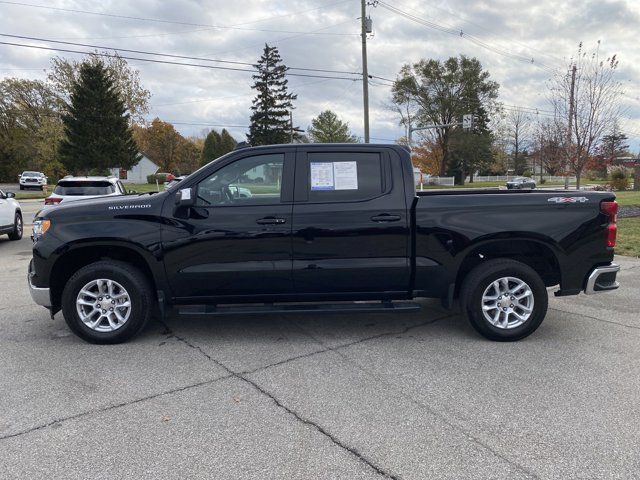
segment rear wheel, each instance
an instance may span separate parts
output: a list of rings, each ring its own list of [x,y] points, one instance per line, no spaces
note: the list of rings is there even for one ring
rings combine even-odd
[[[20,240],[23,235],[23,220],[21,214],[17,211],[14,218],[14,228],[12,232],[8,236],[10,240],[15,241]]]
[[[86,266],[77,271],[68,281],[62,294],[62,308],[65,320],[72,331],[85,340],[92,343],[107,344],[121,343],[129,339],[142,330],[152,315],[154,308],[154,296],[149,280],[136,268],[124,262],[108,261],[101,261]]]
[[[470,272],[464,282],[461,292],[461,302],[471,324],[481,334],[488,339],[500,341],[515,341],[526,337],[535,331],[545,318],[548,305],[548,295],[543,281],[536,271],[527,265],[511,259],[496,259],[484,262]]]
[[[24,190],[24,186],[20,184],[19,187],[20,190]]]

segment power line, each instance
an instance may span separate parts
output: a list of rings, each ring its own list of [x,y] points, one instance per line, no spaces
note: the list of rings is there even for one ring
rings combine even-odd
[[[256,31],[272,33],[278,33],[324,35],[343,36],[356,36],[360,34],[356,33],[316,32],[287,31],[287,30],[264,29],[248,28],[240,26],[229,26],[169,20],[107,13],[50,6],[46,5],[38,5],[9,1],[0,1],[0,4],[3,4],[59,11],[70,13],[75,13],[122,19],[156,23],[169,24],[217,29],[227,29],[247,31]]]
[[[104,52],[100,53],[50,47],[15,43],[11,42],[4,42],[0,41],[0,45],[5,45],[44,50],[87,55],[97,55],[110,58],[120,58],[130,60],[140,61],[152,63],[203,68],[210,69],[236,71],[255,73],[255,69],[247,69],[214,65],[206,65],[190,63],[167,61],[169,60],[160,60],[138,57],[108,54]],[[286,76],[333,79],[336,80],[355,80],[351,77],[332,76],[286,72]]]
[[[253,63],[237,61],[224,60],[174,54],[169,54],[138,50],[127,49],[90,44],[63,41],[43,38],[0,33],[0,37],[5,37],[44,42],[100,49],[126,52],[131,53],[164,57],[220,63],[255,67]],[[360,72],[354,72],[324,69],[293,67],[287,67],[288,70],[294,70],[354,75],[360,75]]]
[[[458,36],[486,49],[503,56],[509,58],[526,63],[535,65],[551,73],[556,71],[541,62],[536,62],[533,57],[527,57],[520,54],[510,52],[506,50],[495,47],[485,42],[474,36],[467,33],[462,30],[443,25],[424,19],[379,0],[378,4],[387,10],[421,25],[455,36]]]

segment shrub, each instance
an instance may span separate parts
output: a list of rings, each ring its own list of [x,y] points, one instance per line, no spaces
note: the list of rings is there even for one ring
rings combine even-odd
[[[629,185],[629,179],[625,170],[621,168],[616,168],[611,171],[610,177],[611,179],[610,184],[613,190],[626,190]]]
[[[159,184],[163,184],[167,182],[166,174],[152,174],[147,176],[147,183],[152,184],[156,184],[156,179]]]
[[[526,170],[524,171],[522,176],[526,177],[530,177],[532,176],[532,172],[530,170]]]
[[[545,184],[547,182],[546,178],[541,178],[540,180],[540,184]]]

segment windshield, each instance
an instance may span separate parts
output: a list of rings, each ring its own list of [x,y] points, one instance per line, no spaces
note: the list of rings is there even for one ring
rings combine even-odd
[[[115,186],[109,182],[105,181],[60,181],[54,190],[55,194],[67,196],[81,196],[104,195],[108,195],[115,192]]]
[[[41,173],[37,172],[23,172],[22,176],[41,176]]]

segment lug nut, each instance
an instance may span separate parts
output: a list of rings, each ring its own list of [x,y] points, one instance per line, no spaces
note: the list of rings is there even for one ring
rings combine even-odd
[[[112,307],[108,310],[112,311],[115,309]]]
[[[107,312],[106,311],[105,309],[102,309],[102,312],[103,314]]]
[[[101,301],[104,299],[101,297],[99,297],[98,300]]]
[[[513,296],[511,296],[510,299],[510,300],[514,301],[512,300],[515,300],[515,297]]]
[[[507,308],[505,307],[503,307],[503,311],[507,311]]]
[[[514,304],[512,304],[511,303],[510,308],[514,308]]]

